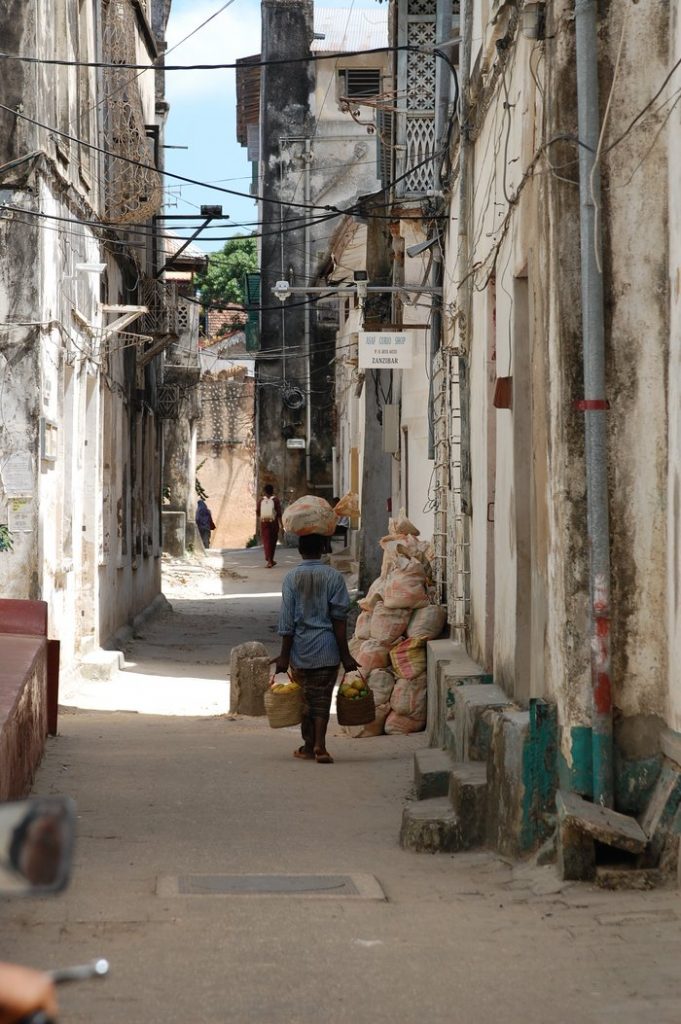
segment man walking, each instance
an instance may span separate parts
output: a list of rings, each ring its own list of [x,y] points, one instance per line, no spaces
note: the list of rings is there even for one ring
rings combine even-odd
[[[341,662],[346,671],[353,671],[357,666],[348,649],[347,636],[347,617],[350,601],[345,581],[339,571],[321,562],[325,539],[322,535],[312,534],[299,537],[299,550],[303,563],[287,573],[282,584],[282,603],[278,631],[282,638],[281,650],[276,662],[276,672],[287,672],[290,666],[292,677],[304,690],[305,707],[301,727],[303,745],[294,752],[294,757],[323,764],[334,763],[326,748],[326,736],[333,690]]]

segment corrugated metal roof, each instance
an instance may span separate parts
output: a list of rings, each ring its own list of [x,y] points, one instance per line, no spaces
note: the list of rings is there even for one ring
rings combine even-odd
[[[333,8],[314,7],[314,33],[324,34],[324,39],[316,39],[312,42],[311,51],[317,53],[345,53],[378,48],[388,45],[388,4],[373,9]]]

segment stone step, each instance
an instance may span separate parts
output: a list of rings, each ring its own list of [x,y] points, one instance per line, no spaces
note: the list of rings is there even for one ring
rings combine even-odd
[[[494,684],[474,684],[459,687],[456,691],[453,720],[447,723],[446,736],[446,745],[457,762],[468,761],[486,761],[489,753],[491,736],[491,718],[485,713],[491,710],[501,710],[513,707],[513,705],[501,688]]]
[[[465,848],[461,844],[461,836],[458,819],[447,796],[411,802],[404,807],[400,837],[400,844],[404,849],[416,852],[455,852]]]
[[[468,849],[484,844],[486,832],[487,780],[487,765],[477,762],[463,762],[454,766],[449,775],[449,798],[458,820],[463,848]]]
[[[558,835],[559,867],[563,879],[579,880],[592,879],[595,875],[595,841],[634,854],[641,854],[645,849],[649,838],[635,819],[615,811],[587,801],[575,793],[559,790],[556,795],[556,804],[559,824]]]
[[[447,751],[434,748],[426,748],[415,752],[414,757],[414,781],[417,800],[423,800],[438,797],[446,797],[449,791],[450,777],[454,762]]]

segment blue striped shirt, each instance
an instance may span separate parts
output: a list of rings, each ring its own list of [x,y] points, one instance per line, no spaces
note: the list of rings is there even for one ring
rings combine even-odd
[[[340,655],[333,629],[333,620],[343,620],[347,618],[350,600],[345,581],[340,572],[318,560],[304,560],[300,565],[286,574],[282,587],[282,604],[279,621],[278,631],[281,636],[293,636],[291,655],[291,665],[301,669],[313,669],[333,666],[340,664]]]

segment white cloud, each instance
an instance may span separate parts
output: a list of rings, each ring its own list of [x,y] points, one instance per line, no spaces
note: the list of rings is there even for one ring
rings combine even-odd
[[[189,39],[168,55],[166,62],[180,64],[201,64],[232,63],[237,59],[260,52],[260,5],[252,0],[235,0],[235,2]],[[198,72],[188,71],[168,72],[166,80],[166,92],[171,103],[219,95],[234,95],[234,70]],[[220,8],[220,0],[202,0],[198,2],[182,4],[176,1],[172,8],[167,33],[168,47],[172,48]]]

